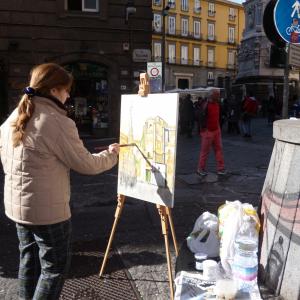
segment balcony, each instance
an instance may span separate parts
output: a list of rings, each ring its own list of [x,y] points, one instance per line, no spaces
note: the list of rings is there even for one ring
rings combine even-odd
[[[181,11],[186,12],[188,12],[189,11],[189,7],[187,6],[181,6]]]
[[[194,66],[196,67],[203,66],[203,61],[201,60],[196,60],[186,59],[178,57],[166,57],[165,62],[169,65],[177,65]],[[159,62],[163,61],[161,60],[163,59],[159,56],[155,56],[157,57],[152,57],[152,61]]]
[[[194,7],[194,13],[199,14],[201,13],[201,8],[202,10],[201,6],[199,7]]]
[[[208,61],[207,63],[207,67],[212,68],[214,68],[216,66],[216,62],[212,61]]]
[[[234,64],[227,64],[227,69],[232,70],[236,69],[236,65]]]
[[[152,31],[154,32],[152,33],[159,33],[157,34],[162,33],[162,26],[160,25],[153,25]]]
[[[217,40],[217,39],[216,35],[207,35],[207,41],[214,42]]]
[[[161,0],[153,0],[153,5],[156,6],[161,6],[162,2]]]
[[[234,45],[238,43],[237,42],[236,39],[230,38],[228,38],[228,44]]]
[[[197,32],[198,33],[194,32],[184,32],[181,30],[177,30],[171,33],[169,31],[166,33],[167,35],[179,37],[191,39],[200,40],[202,39],[202,34]]]
[[[235,21],[236,17],[236,15],[230,15],[229,13],[229,21]]]
[[[214,17],[216,13],[216,11],[214,10],[208,10],[208,16],[210,17]]]

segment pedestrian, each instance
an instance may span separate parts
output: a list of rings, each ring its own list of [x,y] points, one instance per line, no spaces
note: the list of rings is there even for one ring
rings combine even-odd
[[[194,104],[194,111],[196,126],[198,134],[200,131],[200,127],[201,127],[200,123],[201,117],[201,108],[202,102],[205,100],[200,96]]]
[[[241,123],[244,135],[242,136],[247,137],[252,137],[251,132],[251,120],[257,115],[258,109],[258,103],[252,92],[250,92],[248,96],[246,96],[242,103],[242,110]]]
[[[267,112],[268,124],[272,124],[275,120],[276,109],[276,105],[274,96],[271,95],[268,100],[267,105]]]
[[[18,106],[0,128],[0,154],[5,176],[4,193],[5,214],[15,222],[19,241],[20,258],[19,273],[19,299],[50,300],[59,299],[65,277],[68,271],[70,259],[71,215],[69,203],[70,199],[70,168],[82,174],[96,174],[112,168],[116,164],[119,150],[119,144],[111,144],[107,150],[96,154],[91,154],[84,146],[80,139],[74,121],[67,117],[67,112],[64,105],[73,81],[72,76],[62,67],[53,63],[47,63],[33,67],[29,86],[20,100]]]
[[[240,104],[237,102],[236,97],[234,94],[232,94],[229,99],[228,110],[228,133],[233,133],[240,134],[239,122],[240,118]]]
[[[180,111],[181,127],[181,133],[187,135],[187,137],[192,137],[192,133],[194,125],[194,107],[193,103],[191,99],[191,95],[189,94],[188,94],[182,98],[181,103]]]
[[[201,122],[202,125],[200,130],[201,142],[201,147],[197,171],[196,173],[201,176],[207,176],[206,164],[211,147],[213,147],[217,164],[217,175],[225,175],[226,173],[224,166],[224,162],[222,144],[220,124],[220,94],[219,90],[215,89],[209,92],[208,98],[205,105],[202,105],[202,109],[205,110],[204,118]]]

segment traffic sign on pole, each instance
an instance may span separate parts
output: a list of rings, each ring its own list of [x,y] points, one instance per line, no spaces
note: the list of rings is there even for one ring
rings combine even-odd
[[[300,42],[299,35],[300,37],[300,0],[278,0],[275,6],[274,13],[274,20],[276,28],[281,37],[288,43],[299,44]]]
[[[162,91],[162,62],[148,62],[147,65],[147,72],[150,80],[150,92],[153,93],[161,93]]]

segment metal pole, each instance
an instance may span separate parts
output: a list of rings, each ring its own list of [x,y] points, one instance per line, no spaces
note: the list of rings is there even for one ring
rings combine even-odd
[[[283,119],[287,119],[288,117],[288,109],[289,91],[289,61],[290,49],[290,45],[288,42],[286,45],[286,59],[284,73],[284,83],[283,98],[282,113],[282,117]]]
[[[165,5],[165,0],[163,0],[162,18],[162,51],[161,55],[162,67],[162,91],[164,94],[165,90],[165,40],[166,36],[165,29],[165,18],[166,14]]]

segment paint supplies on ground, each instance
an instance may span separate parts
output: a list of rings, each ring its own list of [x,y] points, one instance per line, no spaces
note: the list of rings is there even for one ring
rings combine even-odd
[[[187,238],[187,245],[191,252],[196,253],[201,253],[206,255],[211,258],[219,256],[219,249],[220,245],[218,235],[218,220],[217,216],[208,212],[204,212],[203,214],[199,216],[195,223],[193,230]]]
[[[236,237],[245,219],[243,218],[248,215],[252,222],[253,226],[256,233],[256,238],[258,241],[258,234],[260,226],[259,218],[256,211],[252,205],[247,203],[243,203],[243,204],[239,201],[230,202],[226,201],[227,202],[218,209],[219,225],[220,247],[220,257],[223,268],[228,277],[232,275],[232,266],[235,253],[235,247]]]

